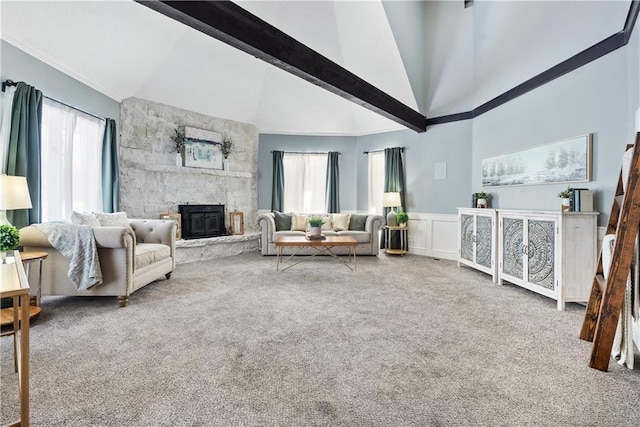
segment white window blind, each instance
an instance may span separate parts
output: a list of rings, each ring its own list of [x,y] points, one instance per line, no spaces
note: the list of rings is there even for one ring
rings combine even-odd
[[[41,161],[42,189],[42,221],[54,221],[69,220],[73,210],[81,212],[102,212],[102,187],[101,183],[102,167],[102,143],[105,121],[74,109],[48,98],[44,98],[42,114],[42,138]]]
[[[289,153],[284,153],[283,157],[284,179],[284,210],[290,212],[321,213],[326,211],[325,201],[326,183],[327,154]]]
[[[371,152],[368,155],[368,210],[370,214],[383,214],[383,201],[385,170],[385,156],[383,151]]]

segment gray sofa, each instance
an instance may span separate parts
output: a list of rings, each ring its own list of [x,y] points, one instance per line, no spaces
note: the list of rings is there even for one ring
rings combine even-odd
[[[378,255],[380,242],[380,230],[384,225],[383,217],[380,215],[368,215],[365,224],[365,231],[350,230],[338,231],[323,230],[322,233],[328,236],[352,236],[359,242],[355,250],[357,255]],[[261,232],[260,247],[262,255],[278,255],[274,241],[280,236],[303,236],[306,234],[302,231],[295,231],[285,230],[277,231],[273,212],[260,214],[257,220]],[[339,255],[346,255],[350,252],[348,247],[336,247],[332,250]],[[289,255],[298,249],[294,247],[283,247],[283,255]],[[306,248],[298,253],[312,255],[317,252],[312,248]]]
[[[20,229],[20,241],[25,251],[41,251],[49,253],[42,266],[43,272],[41,295],[46,296],[52,295],[75,296],[116,296],[121,308],[127,304],[129,295],[138,289],[160,278],[169,278],[175,267],[175,248],[176,222],[172,220],[129,219],[130,227],[93,227],[103,279],[103,283],[86,290],[77,290],[68,277],[69,261],[50,244],[46,235],[34,225]]]

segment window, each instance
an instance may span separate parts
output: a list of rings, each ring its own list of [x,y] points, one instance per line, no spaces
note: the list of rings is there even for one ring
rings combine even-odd
[[[73,210],[81,212],[102,211],[102,141],[105,123],[104,121],[45,97],[43,101],[42,120],[41,174],[42,190],[42,221],[57,221],[70,219]]]
[[[284,153],[283,158],[283,164],[285,181],[284,186],[284,210],[294,212],[317,213],[325,212],[326,177],[327,161],[327,154],[288,153]]]
[[[383,200],[385,172],[385,156],[384,151],[379,151],[377,152],[370,152],[368,155],[368,212],[371,214],[383,214]]]

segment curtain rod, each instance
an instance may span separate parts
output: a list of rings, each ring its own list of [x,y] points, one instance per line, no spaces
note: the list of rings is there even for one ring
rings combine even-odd
[[[363,151],[363,154],[366,154],[378,152],[382,152],[386,150],[387,149],[381,149],[377,150]],[[398,147],[396,148],[400,148],[402,153],[404,151],[405,147]]]
[[[307,152],[289,151],[283,151],[283,153],[288,154],[327,154],[330,152]],[[277,150],[272,150],[271,153],[272,153]],[[336,153],[340,154],[342,153],[338,152]]]
[[[45,95],[42,96],[46,98],[63,105],[69,108],[76,110],[100,120],[105,120],[105,118],[101,117],[78,108],[65,103]],[[13,86],[17,86],[18,82],[15,82],[9,79],[2,82],[2,92],[5,92],[6,87]]]
[[[17,84],[17,82],[15,82],[9,79],[8,79],[2,82],[2,92],[5,92],[6,87],[9,86],[16,86]]]
[[[93,117],[97,119],[105,121],[105,118],[101,117],[78,108],[65,103],[55,99],[44,95],[42,96],[50,100],[58,103],[63,105],[67,107],[83,113]]]

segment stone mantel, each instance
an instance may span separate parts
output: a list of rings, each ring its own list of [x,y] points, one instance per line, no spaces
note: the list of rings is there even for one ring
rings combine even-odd
[[[132,218],[156,218],[162,212],[177,212],[179,204],[225,204],[227,212],[235,210],[244,212],[245,230],[250,232],[256,229],[257,202],[258,129],[253,125],[209,116],[138,98],[129,98],[122,101],[121,110],[121,134],[119,151],[120,161],[120,208]],[[176,166],[175,144],[170,138],[175,129],[184,126],[219,132],[234,139],[234,149],[229,157],[230,170],[222,170]]]

